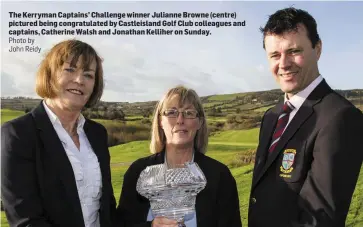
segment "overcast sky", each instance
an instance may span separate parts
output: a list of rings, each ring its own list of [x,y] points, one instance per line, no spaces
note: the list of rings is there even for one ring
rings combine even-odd
[[[105,91],[102,100],[107,101],[126,101],[130,102],[141,101],[158,100],[166,90],[175,85],[184,85],[195,89],[200,96],[229,93],[266,90],[278,88],[269,72],[265,52],[262,47],[262,36],[258,28],[264,25],[268,16],[277,10],[291,5],[308,11],[315,17],[323,44],[323,51],[319,63],[319,69],[322,75],[334,89],[344,89],[363,88],[363,74],[360,69],[363,57],[363,2],[164,2],[53,2],[2,2],[1,14],[1,96],[24,96],[37,97],[34,91],[36,70],[44,54],[56,43],[68,38],[77,38],[92,45],[104,59]],[[237,12],[237,21],[246,21],[246,27],[233,27],[212,29],[212,36],[70,36],[36,36],[36,44],[42,48],[41,53],[9,53],[9,15],[9,11],[20,12],[130,12]]]

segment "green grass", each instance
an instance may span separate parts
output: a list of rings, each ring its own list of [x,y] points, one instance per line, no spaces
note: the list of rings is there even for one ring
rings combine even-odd
[[[135,115],[133,116],[126,116],[126,120],[139,120],[143,119],[143,116],[141,115]]]
[[[349,212],[347,216],[346,227],[359,227],[363,226],[363,168],[362,166],[360,174],[352,199]]]
[[[5,214],[2,210],[1,213],[1,227],[9,227],[9,225],[6,218]]]
[[[128,163],[134,161],[139,158],[147,156],[151,154],[148,147],[150,142],[148,141],[136,141],[132,142],[116,146],[110,148],[111,162],[112,163],[124,163],[124,162]]]
[[[253,165],[249,165],[245,166],[231,169],[232,174],[235,178],[238,190],[239,201],[242,224],[245,227],[247,227],[248,207],[249,205],[249,197],[251,186],[252,181],[252,177]]]
[[[111,169],[112,184],[113,186],[114,194],[116,198],[117,204],[119,201],[119,199],[122,187],[123,179],[123,177],[129,166],[112,166]]]
[[[5,123],[6,122],[16,118],[25,114],[25,112],[23,111],[19,111],[6,109],[2,109],[0,110],[1,116],[1,124]]]
[[[255,129],[243,130],[231,130],[218,132],[212,137],[210,137],[210,142],[213,143],[220,143],[234,145],[239,145],[237,144],[244,145],[249,145],[247,146],[253,145],[257,146],[258,140],[259,129],[257,128],[253,128]]]

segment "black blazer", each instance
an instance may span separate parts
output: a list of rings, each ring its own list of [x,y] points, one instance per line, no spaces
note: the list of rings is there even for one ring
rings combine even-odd
[[[242,227],[239,206],[239,202],[236,184],[235,180],[231,174],[230,170],[223,164],[206,156],[200,152],[196,152],[194,156],[194,160],[199,166],[203,172],[207,180],[207,185],[197,196],[196,203],[197,227]],[[134,227],[144,227],[151,226],[151,222],[146,222],[147,216],[150,206],[150,201],[136,192],[136,184],[141,171],[148,166],[164,163],[165,151],[148,157],[139,159],[132,164],[124,175],[124,180],[119,205],[117,209],[117,215],[119,226]]]
[[[340,227],[345,226],[345,220],[348,212],[351,199],[362,164],[363,154],[362,142],[363,138],[363,114],[348,101],[330,88],[324,79],[312,92],[295,115],[285,131],[272,154],[267,155],[275,125],[283,104],[281,103],[266,112],[262,121],[259,142],[256,157],[249,208],[249,227],[257,227],[274,226],[285,227],[289,226]],[[293,154],[293,164],[288,168],[282,168],[284,154]]]
[[[10,226],[55,227],[83,227],[84,223],[73,170],[59,138],[44,108],[42,103],[31,112],[4,124],[1,128],[1,193],[6,215]],[[115,212],[116,205],[111,183],[110,164],[110,158],[107,143],[107,132],[103,126],[91,120],[85,120],[84,130],[100,164],[103,185],[102,192],[100,214],[100,221],[101,227],[112,226],[111,219]]]

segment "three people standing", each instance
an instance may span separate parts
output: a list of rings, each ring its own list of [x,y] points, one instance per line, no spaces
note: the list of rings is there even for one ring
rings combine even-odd
[[[100,99],[103,89],[103,72],[101,59],[93,48],[87,44],[76,40],[68,40],[55,45],[42,62],[37,75],[37,93],[44,99],[41,104],[28,114],[6,123],[2,127],[1,161],[2,167],[1,178],[2,199],[10,226],[56,226],[65,227],[150,226],[155,227],[178,226],[178,222],[162,217],[154,217],[150,208],[150,202],[136,192],[136,183],[141,172],[148,166],[164,163],[171,166],[193,161],[199,165],[207,180],[207,185],[197,196],[194,217],[186,223],[187,227],[209,227],[242,226],[236,182],[228,168],[223,164],[205,155],[208,139],[206,119],[200,99],[194,90],[183,87],[175,87],[169,90],[159,102],[154,112],[150,150],[154,155],[135,161],[126,172],[119,204],[117,210],[111,182],[110,157],[107,145],[107,131],[102,125],[83,117],[80,110],[93,105]],[[248,219],[248,227],[282,226],[295,227],[344,227],[354,189],[362,165],[363,155],[360,143],[363,137],[363,113],[330,88],[318,69],[318,61],[322,52],[322,41],[318,33],[315,19],[305,11],[291,7],[274,12],[261,30],[263,34],[263,44],[272,74],[284,93],[284,101],[267,111],[262,119],[251,188]]]

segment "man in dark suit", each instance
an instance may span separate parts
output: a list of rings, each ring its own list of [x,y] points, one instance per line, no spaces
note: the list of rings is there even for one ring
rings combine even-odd
[[[253,177],[249,209],[249,227],[285,227],[289,226],[340,227],[344,226],[350,203],[361,167],[363,156],[362,140],[363,136],[363,116],[362,112],[341,96],[331,89],[319,72],[317,64],[322,50],[322,43],[318,35],[316,22],[312,16],[305,11],[293,8],[289,8],[278,11],[270,17],[264,28],[260,28],[264,37],[264,45],[272,74],[285,94],[284,101],[267,111],[262,119]]]

